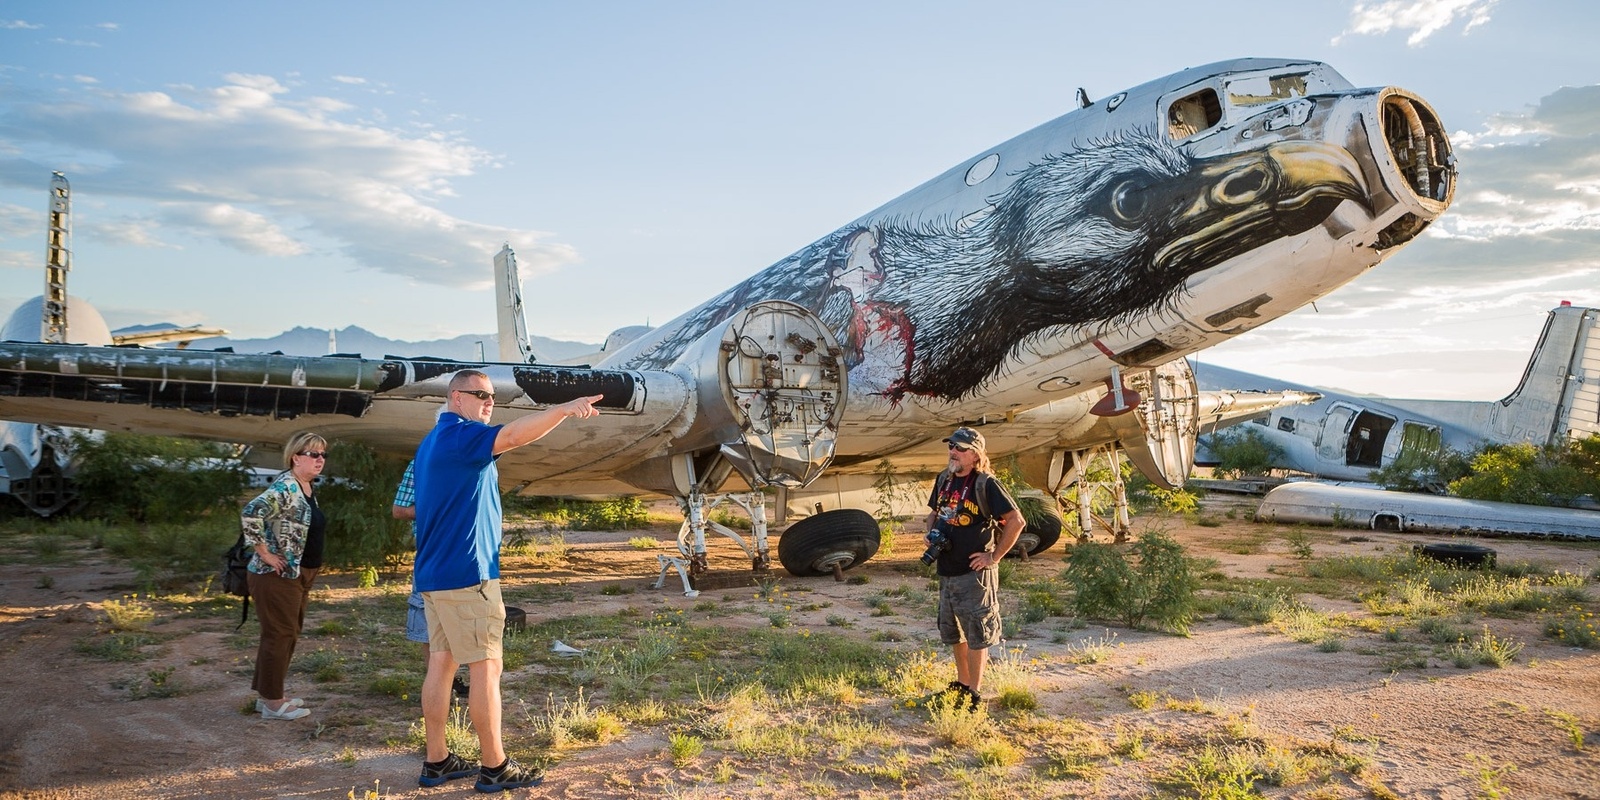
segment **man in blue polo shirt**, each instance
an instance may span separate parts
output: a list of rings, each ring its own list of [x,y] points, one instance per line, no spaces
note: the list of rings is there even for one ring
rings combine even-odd
[[[473,774],[472,764],[448,750],[445,738],[452,678],[459,662],[468,665],[472,689],[467,706],[481,746],[476,788],[486,793],[540,784],[543,771],[518,764],[505,753],[502,742],[500,683],[505,612],[500,590],[499,558],[502,513],[495,456],[542,438],[568,417],[589,418],[599,413],[593,406],[602,396],[582,397],[497,427],[488,424],[494,407],[494,387],[485,373],[464,369],[451,378],[448,408],[418,448],[414,463],[417,549],[413,587],[424,596],[431,649],[422,694],[427,754],[418,784],[431,787]]]

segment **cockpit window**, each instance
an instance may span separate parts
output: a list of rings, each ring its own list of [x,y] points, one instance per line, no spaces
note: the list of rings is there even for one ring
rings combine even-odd
[[[1169,136],[1175,140],[1186,139],[1220,123],[1222,116],[1221,104],[1215,89],[1207,88],[1176,100],[1170,105],[1168,111],[1168,126]]]
[[[1228,81],[1226,87],[1227,99],[1230,105],[1244,107],[1258,106],[1281,102],[1303,97],[1338,91],[1317,71],[1300,71],[1277,74],[1258,74],[1241,76]]]

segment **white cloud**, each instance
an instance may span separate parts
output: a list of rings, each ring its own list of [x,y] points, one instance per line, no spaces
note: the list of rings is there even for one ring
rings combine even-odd
[[[31,255],[22,251],[12,250],[0,250],[0,269],[29,269],[37,271],[43,267],[42,257],[36,254]],[[2,305],[0,307],[14,307],[17,303],[13,303]]]
[[[105,30],[112,31],[116,31],[120,29],[120,24],[113,22],[103,22],[101,23],[97,23],[94,27]]]
[[[1455,23],[1458,18],[1466,19],[1463,34],[1489,21],[1489,13],[1499,0],[1383,0],[1371,3],[1357,2],[1351,12],[1350,26],[1332,41],[1336,45],[1346,35],[1382,35],[1394,30],[1411,31],[1406,43],[1413,47],[1418,46],[1435,33]]]
[[[1545,97],[1531,110],[1492,116],[1479,135],[1467,137],[1458,148],[1462,189],[1452,210],[1436,224],[1439,236],[1482,242],[1531,237],[1543,239],[1547,247],[1570,240],[1574,233],[1593,243],[1590,234],[1600,233],[1600,108],[1600,86],[1564,87]]]
[[[97,192],[155,204],[161,226],[182,228],[184,237],[205,235],[246,253],[290,256],[332,248],[366,267],[440,285],[484,286],[487,264],[503,242],[512,243],[528,275],[576,261],[576,252],[539,231],[491,225],[455,217],[437,207],[440,199],[455,195],[454,182],[492,164],[491,155],[451,134],[434,131],[418,134],[353,120],[349,104],[325,97],[296,98],[294,90],[270,75],[229,74],[220,86],[175,86],[161,92],[127,93],[82,86],[74,96],[0,102],[0,176],[31,174],[38,168],[19,154],[40,147],[76,155],[58,161],[94,178]],[[162,246],[149,220],[104,226],[96,233],[147,246]]]
[[[311,249],[286,233],[270,217],[225,203],[197,204],[168,204],[163,211],[163,219],[174,226],[193,228],[200,235],[207,235],[244,252],[272,256],[289,257],[307,254]]]
[[[23,20],[0,20],[0,29],[17,30],[33,30],[43,28],[41,24],[30,23]]]
[[[331,78],[336,82],[354,85],[363,85],[367,83],[366,79],[352,76],[336,75]]]
[[[42,232],[45,224],[43,208],[37,210],[10,203],[0,203],[0,239],[25,237],[31,234],[38,235],[41,248],[44,241]]]
[[[75,234],[107,245],[149,248],[183,249],[163,241],[158,236],[159,226],[151,221],[139,219],[124,219],[105,222],[78,222],[75,226]]]

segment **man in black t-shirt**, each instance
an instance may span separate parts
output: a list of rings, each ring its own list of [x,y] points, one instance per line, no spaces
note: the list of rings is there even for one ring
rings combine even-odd
[[[941,533],[949,543],[936,560],[940,583],[938,622],[942,642],[952,645],[958,678],[946,690],[958,693],[957,703],[966,702],[970,711],[977,708],[989,648],[1000,642],[1001,625],[996,564],[1015,544],[1026,522],[1000,482],[993,479],[983,435],[970,427],[960,427],[944,440],[949,446],[949,467],[935,484],[928,504],[932,510],[927,520],[930,545],[934,540],[934,531]],[[999,537],[994,536],[991,520],[1000,522]],[[984,491],[983,503],[975,495]]]

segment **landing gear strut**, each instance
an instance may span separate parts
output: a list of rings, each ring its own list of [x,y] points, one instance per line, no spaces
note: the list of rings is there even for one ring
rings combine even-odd
[[[657,555],[661,570],[654,588],[664,588],[668,571],[676,568],[682,581],[685,597],[698,597],[697,581],[708,571],[706,540],[707,529],[732,539],[750,558],[753,572],[761,573],[770,569],[770,558],[765,511],[766,497],[761,492],[709,495],[694,490],[688,497],[679,499],[685,518],[677,537],[679,556]],[[748,541],[733,530],[710,519],[708,513],[723,502],[740,506],[752,520],[751,537]]]

